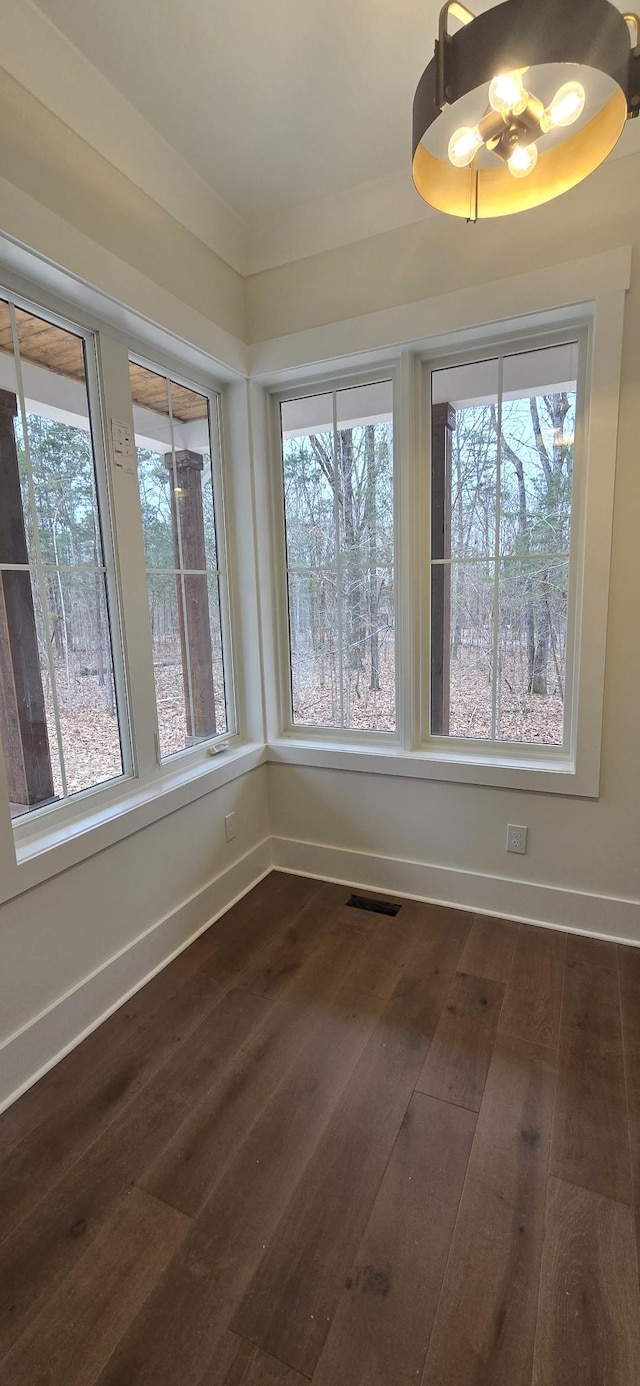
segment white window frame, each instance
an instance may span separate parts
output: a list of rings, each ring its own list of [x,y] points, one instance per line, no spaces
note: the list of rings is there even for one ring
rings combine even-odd
[[[98,342],[96,332],[73,319],[66,318],[42,304],[13,291],[7,286],[0,284],[0,298],[9,304],[10,313],[17,308],[82,340],[84,350],[85,380],[92,465],[95,487],[98,529],[100,534],[108,609],[109,636],[122,763],[122,774],[96,785],[33,808],[12,820],[17,833],[34,819],[38,821],[52,814],[65,814],[71,804],[100,792],[122,787],[135,774],[126,676],[123,655],[123,636],[119,584],[117,580],[113,534],[112,494],[108,476],[106,444],[98,369]],[[23,398],[22,362],[15,363],[21,413]],[[59,754],[63,759],[64,753],[59,738],[56,696],[54,702],[54,717]],[[37,561],[29,566],[39,575],[45,570]],[[96,572],[91,567],[77,568],[77,572]],[[26,429],[26,417],[21,414],[22,427]],[[34,512],[32,524],[37,525],[37,517]]]
[[[246,561],[254,562],[253,533],[237,542],[227,526],[228,502],[237,511],[251,475],[249,459],[241,456],[230,486],[226,463],[230,451],[242,450],[242,428],[237,399],[246,395],[243,377],[222,379],[214,373],[215,363],[196,348],[189,348],[158,327],[152,329],[128,311],[122,331],[100,315],[93,305],[94,291],[86,288],[87,307],[41,281],[34,261],[33,284],[9,270],[0,272],[0,294],[22,307],[75,333],[87,342],[87,382],[105,563],[110,570],[110,608],[114,665],[126,775],[11,819],[2,747],[0,751],[0,904],[246,773],[266,760],[261,700],[250,697],[240,682],[249,657],[260,659],[255,640],[254,594],[243,579]],[[144,547],[137,472],[127,473],[113,464],[111,420],[134,425],[128,367],[130,356],[217,401],[217,440],[212,437],[218,556],[224,567],[225,676],[229,730],[158,762],[157,722]],[[237,639],[236,605],[245,628]]]
[[[421,629],[428,630],[429,638],[423,642],[421,665],[422,717],[420,745],[429,754],[455,760],[461,755],[466,759],[517,767],[521,764],[571,769],[575,761],[578,710],[576,704],[579,587],[581,579],[581,557],[584,547],[584,527],[587,435],[590,407],[588,386],[589,320],[580,314],[574,324],[564,323],[556,330],[517,334],[497,339],[470,352],[455,353],[422,361],[422,402],[423,453],[430,463],[419,471],[419,510],[423,534],[421,587],[424,616]],[[434,735],[431,731],[431,541],[431,406],[433,375],[440,369],[483,362],[499,355],[503,357],[574,343],[578,345],[578,364],[576,422],[572,484],[571,523],[563,741],[558,746],[475,738]]]
[[[292,728],[283,698],[283,672],[288,666],[288,640],[283,638],[282,582],[273,590],[273,626],[277,632],[275,660],[278,695],[269,724],[269,757],[271,761],[587,797],[599,795],[606,637],[625,291],[605,285],[600,295],[560,306],[526,311],[497,322],[487,321],[398,347],[395,359],[394,420],[394,481],[397,488],[396,523],[396,617],[398,735],[393,745],[377,734],[375,746],[359,735]],[[571,737],[562,749],[430,737],[430,721],[430,390],[425,380],[427,370],[485,356],[488,352],[570,339],[581,339],[576,458],[573,500],[571,578],[576,629],[570,715]],[[338,379],[300,371],[286,392],[269,380],[271,471],[282,485],[278,417],[280,400],[368,378],[350,374],[348,359]],[[282,504],[276,507],[271,499],[272,568],[284,573]],[[391,368],[387,360],[369,378],[382,378]]]
[[[370,371],[348,371],[338,376],[316,377],[288,389],[271,393],[269,399],[270,449],[271,458],[270,479],[273,592],[277,649],[276,650],[278,725],[283,738],[310,744],[320,739],[345,746],[399,747],[402,743],[401,712],[398,691],[400,685],[401,659],[397,634],[400,615],[397,578],[399,548],[398,483],[396,463],[395,425],[398,387],[397,365],[395,361]],[[384,382],[392,382],[394,432],[393,438],[394,628],[395,689],[396,693],[396,731],[317,727],[293,722],[285,508],[281,421],[281,405],[294,400]]]
[[[237,738],[237,724],[231,610],[227,547],[227,531],[223,469],[223,386],[216,389],[188,378],[180,371],[131,350],[129,360],[149,371],[170,378],[171,382],[195,391],[207,400],[211,461],[214,521],[216,541],[217,569],[206,569],[207,575],[216,576],[219,584],[220,616],[224,678],[226,730],[200,740],[195,746],[187,747],[163,756],[160,747],[154,678],[155,729],[157,758],[161,766],[172,764],[180,758],[188,758],[202,746],[211,754],[218,746],[226,746]],[[145,555],[145,582],[148,573]],[[171,575],[177,570],[171,569],[166,574]]]

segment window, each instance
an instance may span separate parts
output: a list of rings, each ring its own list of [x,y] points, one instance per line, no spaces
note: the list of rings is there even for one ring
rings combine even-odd
[[[0,301],[0,469],[2,484],[0,511],[0,730],[12,815],[16,818],[121,777],[128,767],[128,748],[119,717],[121,674],[116,667],[113,622],[113,570],[109,552],[108,509],[99,447],[100,427],[94,412],[94,345],[91,335],[22,308],[6,297]]]
[[[572,675],[568,654],[571,580],[572,508],[579,344],[573,340],[432,370],[431,378],[431,733],[433,737],[565,749],[569,740],[567,683]]]
[[[228,682],[224,658],[229,647],[227,632],[227,600],[222,531],[216,525],[216,516],[222,505],[219,450],[218,399],[132,360],[130,370],[152,640],[160,755],[164,759],[195,744],[228,734],[233,729],[228,706]]]
[[[280,406],[281,447],[283,468],[292,726],[371,732],[394,732],[396,728],[394,582],[393,425],[393,385],[390,379],[283,400]]]

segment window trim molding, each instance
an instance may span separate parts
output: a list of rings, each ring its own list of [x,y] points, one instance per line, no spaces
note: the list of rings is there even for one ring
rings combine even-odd
[[[37,315],[44,315],[95,344],[87,354],[87,389],[92,407],[101,406],[92,422],[101,504],[104,547],[114,563],[117,604],[112,609],[114,642],[120,639],[126,698],[120,709],[122,732],[130,737],[131,759],[129,774],[71,796],[65,803],[44,806],[21,818],[11,819],[2,748],[0,752],[0,905],[265,763],[266,757],[262,700],[248,695],[241,680],[249,653],[262,670],[253,588],[245,582],[242,564],[255,562],[255,529],[238,539],[228,525],[228,514],[243,509],[247,486],[252,484],[250,458],[245,455],[237,401],[248,390],[246,377],[220,370],[218,361],[174,337],[170,329],[154,328],[132,309],[117,309],[119,327],[97,316],[93,301],[102,295],[61,272],[69,291],[68,302],[35,271],[32,283],[4,268],[4,238],[0,237],[0,277],[6,294]],[[155,705],[146,583],[132,587],[132,571],[145,574],[142,526],[135,527],[135,508],[139,505],[138,478],[113,468],[108,424],[111,417],[134,423],[127,362],[131,354],[218,399],[217,420],[220,471],[224,468],[223,514],[217,520],[223,527],[230,630],[235,730],[179,752],[158,765],[153,740]],[[128,568],[128,580],[123,582],[122,565]],[[132,679],[131,664],[138,670]]]
[[[558,746],[521,742],[502,742],[498,740],[434,735],[431,731],[431,707],[430,640],[423,642],[420,671],[422,720],[418,749],[426,755],[444,760],[461,758],[479,764],[503,764],[516,768],[522,764],[571,773],[575,771],[577,731],[579,716],[577,678],[581,620],[581,584],[584,550],[585,506],[589,466],[588,447],[591,389],[589,365],[591,361],[594,305],[587,305],[572,319],[564,320],[555,328],[551,325],[533,333],[526,330],[500,338],[493,336],[467,353],[449,352],[442,356],[428,354],[421,358],[422,384],[420,399],[421,456],[429,460],[419,467],[416,478],[417,506],[423,533],[431,534],[431,387],[433,374],[443,368],[485,361],[493,350],[503,356],[577,342],[579,347],[577,393],[576,427],[571,514],[571,541],[569,555],[569,582],[566,696],[563,743]],[[428,555],[423,554],[418,577],[422,629],[431,631],[431,543]]]
[[[398,485],[395,446],[395,420],[397,411],[398,363],[392,360],[366,370],[355,369],[336,375],[315,377],[287,388],[268,392],[267,401],[269,472],[270,547],[272,582],[272,604],[276,650],[276,689],[275,710],[272,703],[271,729],[275,736],[307,743],[327,740],[351,746],[385,744],[399,747],[402,743],[401,714],[398,704],[398,689],[400,685],[400,661],[399,642],[395,640],[396,732],[339,728],[322,729],[293,722],[288,601],[288,579],[280,408],[282,403],[316,394],[324,394],[386,381],[392,383],[394,428],[393,457],[394,530],[394,621],[396,630],[401,610],[395,577],[399,552]]]
[[[507,320],[490,320],[490,291],[484,286],[488,312],[486,324],[442,333],[399,349],[395,357],[394,410],[397,390],[398,413],[394,420],[394,472],[397,482],[397,522],[405,524],[401,545],[396,550],[397,588],[403,593],[397,627],[407,660],[397,688],[398,735],[385,745],[382,733],[365,735],[292,727],[283,716],[283,671],[288,663],[288,634],[283,643],[283,598],[276,579],[284,570],[284,524],[275,498],[280,487],[281,460],[277,408],[280,400],[364,378],[381,378],[394,362],[393,354],[381,361],[377,351],[369,354],[369,366],[361,356],[336,377],[335,360],[331,374],[304,370],[282,372],[279,386],[272,377],[265,388],[270,466],[269,522],[272,584],[271,598],[277,696],[271,698],[267,748],[269,760],[280,763],[310,765],[590,798],[599,796],[609,585],[625,297],[629,282],[629,255],[618,251],[604,257],[602,292],[595,283],[590,294],[553,306],[555,271],[526,276],[528,292],[538,280],[538,309],[517,313],[516,302]],[[407,602],[410,586],[429,565],[420,562],[419,527],[425,511],[406,513],[414,496],[424,441],[424,417],[420,401],[420,377],[424,360],[452,355],[465,339],[481,352],[498,342],[530,340],[548,331],[552,336],[580,329],[589,335],[580,368],[586,372],[582,407],[597,397],[598,410],[589,409],[584,440],[584,474],[577,503],[584,544],[574,545],[579,579],[577,628],[581,635],[575,657],[574,700],[578,699],[579,721],[573,712],[574,743],[565,756],[554,748],[523,747],[516,756],[480,745],[472,754],[466,744],[444,750],[423,741],[419,698],[424,689],[424,657],[420,638],[425,596],[422,576],[419,602]],[[577,279],[585,266],[578,262]]]
[[[100,538],[111,665],[122,770],[112,779],[45,804],[11,820],[15,832],[25,823],[53,811],[65,818],[70,804],[85,795],[107,791],[114,785],[124,792],[136,773],[124,648],[124,634],[116,553],[113,502],[105,412],[99,365],[99,332],[56,309],[34,300],[31,295],[18,292],[4,282],[0,284],[0,297],[10,305],[79,339],[83,343],[84,382],[87,410],[88,433],[96,510],[95,518]],[[38,561],[29,562],[29,571],[38,581],[41,570]],[[19,391],[23,389],[22,356],[17,381]],[[74,571],[95,571],[79,565]],[[57,753],[64,757],[64,749],[61,744]]]
[[[227,520],[223,423],[223,387],[197,382],[171,366],[156,362],[134,349],[128,351],[129,361],[155,374],[162,371],[172,382],[199,393],[208,401],[208,427],[211,455],[211,473],[216,552],[218,561],[215,575],[218,581],[225,704],[226,730],[165,756],[158,754],[159,763],[163,767],[179,757],[185,757],[202,748],[210,755],[210,749],[238,738],[238,717],[235,670],[232,597],[229,569],[229,538]],[[154,669],[154,702],[155,722],[154,733],[160,746]],[[148,571],[145,551],[145,582],[148,600]],[[207,569],[207,575],[215,573],[213,569]]]

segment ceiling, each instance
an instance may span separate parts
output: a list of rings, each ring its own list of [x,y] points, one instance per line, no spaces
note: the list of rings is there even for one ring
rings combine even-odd
[[[405,0],[405,4],[372,4],[370,0],[218,0],[82,0],[36,0],[42,11],[246,221],[281,207],[341,192],[410,164],[411,106],[413,90],[431,52],[440,0]]]
[[[286,231],[286,219],[311,206],[305,227],[311,254],[322,203],[346,198],[364,185],[387,185],[387,205],[400,197],[402,208],[386,211],[388,224],[404,224],[421,216],[423,205],[411,187],[411,104],[417,80],[432,54],[441,0],[408,0],[396,5],[369,0],[165,0],[35,0],[39,11],[111,86],[200,177],[248,228],[277,220]],[[492,0],[470,0],[476,13],[491,7]],[[352,238],[364,234],[359,223]]]

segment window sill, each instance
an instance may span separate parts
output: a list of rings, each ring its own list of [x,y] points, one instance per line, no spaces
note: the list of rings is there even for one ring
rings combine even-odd
[[[287,736],[270,741],[267,750],[269,763],[307,766],[483,786],[592,798],[598,798],[599,786],[597,777],[578,773],[573,759],[559,755],[516,757],[506,758],[462,751],[426,749],[410,752],[393,745],[343,745],[323,740],[298,739]]]
[[[0,903],[15,896],[215,790],[254,769],[266,760],[265,748],[262,744],[245,742],[199,764],[164,764],[155,777],[143,785],[132,779],[122,781],[114,792],[114,785],[73,802],[73,815],[61,810],[60,816],[55,812],[15,826],[15,865],[13,871],[6,871],[0,890]]]

